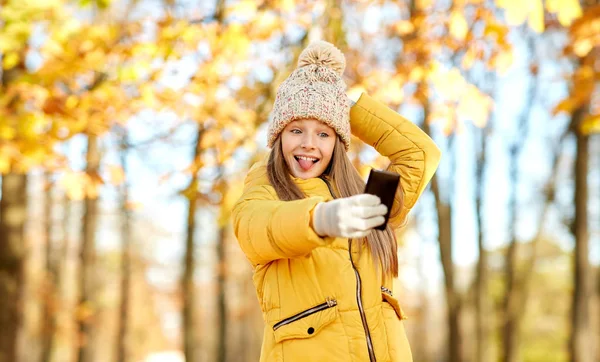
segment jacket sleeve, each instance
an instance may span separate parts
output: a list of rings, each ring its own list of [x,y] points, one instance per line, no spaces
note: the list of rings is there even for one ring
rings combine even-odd
[[[277,199],[265,185],[249,186],[244,191],[241,197],[234,206],[232,212],[233,229],[241,248],[254,267],[278,259],[299,257],[309,254],[315,247],[327,245],[335,239],[328,237],[323,238],[314,232],[310,224],[312,210],[320,202],[325,200],[318,196],[292,201],[282,201]]]
[[[363,93],[355,105],[351,108],[350,119],[352,133],[364,142],[375,148],[381,155],[389,158],[390,162],[388,170],[399,174],[401,178],[400,187],[397,191],[394,204],[390,214],[390,223],[394,228],[404,224],[407,215],[415,204],[434,174],[440,161],[441,153],[439,149],[430,137],[417,126],[386,106]]]

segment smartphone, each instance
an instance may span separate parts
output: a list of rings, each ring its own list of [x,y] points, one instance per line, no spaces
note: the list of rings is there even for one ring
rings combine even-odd
[[[382,225],[374,228],[378,230],[385,230],[393,204],[395,195],[400,181],[400,175],[396,173],[371,169],[365,189],[365,193],[378,196],[383,204],[387,205],[387,213],[384,215],[385,221]]]

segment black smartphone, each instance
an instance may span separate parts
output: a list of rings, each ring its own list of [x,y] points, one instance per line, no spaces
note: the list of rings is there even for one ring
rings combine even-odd
[[[365,193],[378,196],[383,204],[387,205],[387,212],[384,216],[385,222],[381,225],[375,228],[378,230],[385,230],[394,201],[394,197],[400,181],[400,175],[396,173],[371,169],[365,189]]]

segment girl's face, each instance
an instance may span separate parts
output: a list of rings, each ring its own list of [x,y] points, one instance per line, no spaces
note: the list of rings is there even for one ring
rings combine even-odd
[[[333,152],[337,135],[333,128],[328,126],[322,122],[314,119],[303,119],[293,121],[288,124],[282,132],[282,149],[285,160],[292,175],[297,178],[305,179],[319,177],[326,169],[332,157]]]

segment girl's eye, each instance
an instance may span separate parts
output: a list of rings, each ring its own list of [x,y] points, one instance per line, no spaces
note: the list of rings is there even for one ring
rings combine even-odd
[[[328,134],[324,132],[320,133],[320,136],[324,138],[329,137],[329,134]]]
[[[297,129],[293,129],[292,131],[291,129],[291,132],[297,134],[301,133],[301,131]]]

